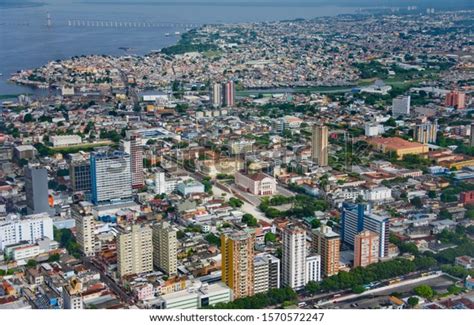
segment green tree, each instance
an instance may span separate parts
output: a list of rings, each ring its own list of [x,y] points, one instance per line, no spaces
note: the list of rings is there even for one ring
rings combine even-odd
[[[219,237],[211,233],[210,233],[206,235],[205,238],[211,245],[214,245],[220,247],[221,243],[221,241]]]
[[[267,243],[272,242],[272,243],[276,242],[277,237],[276,236],[274,233],[270,232],[269,232],[265,234],[265,239],[264,237],[265,243]]]
[[[23,121],[26,123],[33,122],[33,118],[31,114],[29,113],[28,113],[24,116]]]
[[[247,226],[252,227],[256,227],[258,226],[258,222],[256,218],[252,215],[247,213],[243,215],[242,220],[243,223],[247,224]]]
[[[233,207],[234,208],[240,208],[244,203],[243,201],[237,198],[233,197],[232,196],[229,200],[229,205]]]
[[[418,297],[416,297],[412,296],[414,297],[409,297],[407,301],[409,306],[411,307],[409,308],[413,308],[418,305],[419,301]]]
[[[29,261],[28,259],[27,266],[26,264],[27,268],[35,268],[37,266],[38,262],[36,260],[32,259],[30,259]]]
[[[452,219],[452,214],[446,209],[441,209],[439,214],[439,218],[442,220],[447,219]]]
[[[53,254],[49,256],[48,261],[49,262],[58,262],[60,259],[60,255],[58,254]]]
[[[356,294],[360,294],[364,292],[365,290],[364,286],[360,285],[357,285],[352,287],[352,292]]]
[[[321,221],[318,219],[313,219],[311,222],[311,228],[314,229],[319,228],[321,225]]]
[[[430,286],[426,285],[421,285],[419,286],[414,288],[413,290],[415,294],[424,298],[429,299],[433,297],[434,293],[433,289]]]
[[[415,207],[418,209],[421,209],[423,207],[423,203],[420,197],[414,197],[414,198],[410,200],[410,203]]]
[[[316,294],[320,289],[320,287],[318,283],[314,281],[310,281],[305,285],[305,289],[308,293],[312,294]]]

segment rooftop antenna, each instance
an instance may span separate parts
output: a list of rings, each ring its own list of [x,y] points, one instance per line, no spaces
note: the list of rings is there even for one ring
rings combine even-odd
[[[52,21],[51,16],[49,12],[47,12],[47,26],[49,29],[52,25]]]

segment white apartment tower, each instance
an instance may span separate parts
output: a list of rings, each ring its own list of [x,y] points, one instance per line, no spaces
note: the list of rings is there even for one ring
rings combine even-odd
[[[306,283],[305,271],[306,265],[306,231],[301,227],[294,225],[288,225],[283,231],[282,264],[282,285],[290,287],[294,289],[301,289]]]
[[[315,255],[307,256],[306,259],[306,272],[305,274],[306,278],[305,282],[307,283],[311,281],[317,282],[321,281],[321,256],[316,254]]]
[[[212,106],[218,108],[216,107],[221,107],[223,102],[222,99],[223,95],[223,91],[222,84],[218,83],[214,83],[212,86],[211,96]]]

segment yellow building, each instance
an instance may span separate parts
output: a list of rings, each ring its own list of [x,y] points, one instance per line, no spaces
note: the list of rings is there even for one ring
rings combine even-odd
[[[241,231],[240,231],[229,234],[222,234],[221,239],[222,269],[222,281],[233,290],[233,295],[234,299],[251,296],[254,294],[254,256],[255,234],[251,232]]]
[[[416,142],[411,142],[398,137],[382,138],[371,138],[366,141],[375,148],[375,149],[384,153],[391,152],[395,152],[400,160],[405,155],[411,154],[416,155],[427,153],[429,150],[428,145]]]
[[[453,168],[454,168],[457,170],[459,170],[465,167],[470,167],[474,166],[474,159],[467,159],[462,161],[450,162],[442,163],[441,165],[445,166],[450,169]]]

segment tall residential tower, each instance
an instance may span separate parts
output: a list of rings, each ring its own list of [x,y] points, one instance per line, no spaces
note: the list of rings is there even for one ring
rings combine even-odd
[[[328,128],[325,126],[313,125],[312,130],[312,160],[318,165],[323,167],[328,165]]]
[[[222,269],[222,281],[233,290],[234,299],[251,296],[254,294],[254,256],[255,234],[251,232],[241,231],[228,234],[222,234],[221,239]]]

